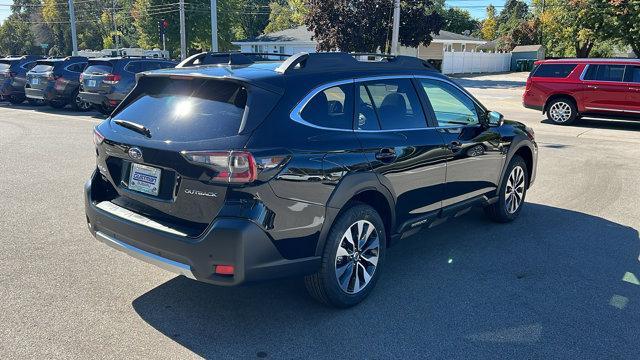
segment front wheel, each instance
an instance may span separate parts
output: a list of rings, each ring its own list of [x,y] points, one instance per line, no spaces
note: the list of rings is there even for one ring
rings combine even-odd
[[[81,99],[78,93],[76,93],[72,102],[72,106],[74,110],[84,112],[88,111],[92,108],[92,104],[88,102]]]
[[[111,115],[111,114],[114,109],[113,107],[108,106],[104,104],[103,104],[99,106],[98,107],[99,112],[105,115]]]
[[[498,201],[491,205],[485,207],[486,214],[493,220],[497,222],[510,222],[517,218],[523,206],[528,186],[528,177],[527,166],[522,157],[515,155],[509,164],[502,180],[502,183],[498,191]]]
[[[326,241],[320,270],[316,273],[305,278],[305,285],[311,296],[323,303],[334,307],[345,308],[356,305],[365,299],[373,289],[381,273],[386,247],[386,238],[384,224],[376,210],[366,204],[354,204],[343,212],[336,220],[331,228]]]
[[[547,112],[548,119],[552,121],[553,123],[561,125],[569,125],[575,122],[578,118],[578,113],[577,108],[574,103],[570,100],[565,98],[560,98],[554,100],[549,104]]]

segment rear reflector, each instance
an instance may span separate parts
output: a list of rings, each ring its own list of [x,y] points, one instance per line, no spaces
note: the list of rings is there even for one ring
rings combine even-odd
[[[215,265],[215,273],[219,275],[233,275],[234,273],[234,266],[230,265]]]
[[[99,145],[104,141],[104,137],[98,130],[94,128],[93,139],[94,145]]]

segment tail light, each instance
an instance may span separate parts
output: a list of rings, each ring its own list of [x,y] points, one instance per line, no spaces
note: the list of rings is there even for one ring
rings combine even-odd
[[[12,71],[5,71],[5,76],[8,77],[12,78],[16,76],[17,74],[16,72]]]
[[[106,74],[103,78],[103,82],[110,85],[114,85],[116,84],[121,80],[121,76],[117,74]]]
[[[213,169],[215,173],[210,180],[215,182],[236,183],[250,183],[257,179],[257,169],[256,162],[252,154],[246,151],[235,151],[213,152],[204,151],[188,152],[183,151],[182,154],[189,162],[207,167]]]
[[[105,138],[98,130],[94,128],[93,137],[93,141],[96,146],[100,145],[104,140]]]
[[[46,78],[49,80],[56,80],[60,77],[55,75],[54,76],[53,72],[49,72],[47,73],[46,74]]]

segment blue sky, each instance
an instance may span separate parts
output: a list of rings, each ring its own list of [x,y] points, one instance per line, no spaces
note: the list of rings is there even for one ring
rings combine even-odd
[[[496,6],[498,11],[502,9],[499,7],[505,4],[505,0],[447,0],[446,3],[448,6],[455,7],[460,7],[465,9],[469,11],[473,17],[480,19],[484,18],[485,14],[485,10],[486,6],[492,3]],[[0,0],[0,21],[4,21],[4,20],[10,13],[10,9],[7,5],[13,4],[13,0]]]

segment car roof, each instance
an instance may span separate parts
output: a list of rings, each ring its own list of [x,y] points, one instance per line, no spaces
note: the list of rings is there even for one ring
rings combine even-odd
[[[553,59],[539,60],[534,63],[539,64],[599,64],[604,63],[617,64],[640,65],[640,59],[622,58],[569,58],[565,59]]]
[[[161,58],[141,57],[100,57],[96,58],[89,58],[89,61],[112,61],[129,60],[133,60],[152,61],[159,61],[174,62],[173,60]]]
[[[383,54],[376,55],[394,59],[387,61],[358,61],[351,54],[343,53],[316,53],[312,54],[300,53],[292,56],[284,61],[261,61],[239,65],[219,64],[201,65],[157,70],[143,73],[139,76],[167,76],[190,77],[204,77],[233,80],[256,85],[274,91],[282,93],[287,86],[287,79],[304,77],[304,87],[315,87],[333,81],[361,77],[388,76],[427,73],[432,76],[445,77],[420,59],[404,56],[390,57]],[[301,86],[299,82],[291,81],[291,86]]]

